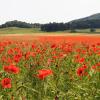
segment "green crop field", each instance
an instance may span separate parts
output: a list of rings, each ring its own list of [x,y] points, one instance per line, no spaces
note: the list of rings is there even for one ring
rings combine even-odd
[[[40,33],[41,32],[39,28],[19,28],[15,27],[11,27],[9,28],[1,28],[0,30],[0,34],[22,34],[25,33],[23,34],[28,33]]]
[[[45,32],[40,30],[42,29],[38,28],[20,28],[14,27],[10,27],[8,28],[1,28],[0,30],[0,34],[27,34],[40,33],[51,33],[49,34],[53,33],[58,34],[66,33],[70,33],[70,30],[61,31],[51,32]],[[76,28],[75,33],[90,33],[88,34],[93,33],[91,34],[96,33],[100,33],[100,29],[95,29],[95,32],[90,32],[90,29],[77,29]]]

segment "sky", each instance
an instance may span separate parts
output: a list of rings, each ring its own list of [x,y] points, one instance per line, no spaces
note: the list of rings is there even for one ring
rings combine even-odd
[[[10,21],[15,20],[23,21],[31,23],[41,23],[58,22],[67,22],[72,20],[77,19],[91,15],[96,13],[100,13],[100,0],[0,0],[0,24],[2,24],[6,22],[6,21]]]

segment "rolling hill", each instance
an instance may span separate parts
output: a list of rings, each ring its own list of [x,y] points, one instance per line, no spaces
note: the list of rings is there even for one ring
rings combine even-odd
[[[31,24],[33,23],[28,23],[20,21],[15,20],[13,21],[9,21],[4,24],[0,25],[0,31],[1,31],[0,33],[4,33],[4,30],[8,30],[7,31],[5,31],[9,33],[9,29],[11,34],[11,32],[14,33],[21,31],[21,33],[25,31],[26,32],[27,32],[26,29],[27,27],[28,32],[41,32],[39,31],[46,32],[44,31],[49,32],[65,31],[67,30],[74,32],[75,29],[75,32],[78,28],[78,30],[82,29],[80,30],[89,29],[90,29],[94,31],[96,29],[100,29],[100,13],[96,13],[98,14],[93,14],[93,15],[78,19],[73,20],[69,22],[63,23],[56,23],[56,22],[44,24],[37,23]],[[12,28],[12,27],[16,27],[17,28]],[[20,29],[21,28],[23,29]]]
[[[91,15],[90,16],[78,19],[76,19],[69,22],[75,22],[73,21],[77,22],[75,21],[81,21],[94,20],[100,20],[100,13],[95,14]]]
[[[69,26],[75,29],[79,29],[90,28],[100,28],[100,13],[96,13],[98,14],[94,14],[90,16],[78,19],[70,21],[71,22],[67,22],[72,26]]]

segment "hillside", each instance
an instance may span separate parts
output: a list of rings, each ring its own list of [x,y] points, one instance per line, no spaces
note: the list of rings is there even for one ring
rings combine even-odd
[[[42,31],[50,32],[57,31],[61,31],[70,30],[72,32],[76,32],[77,29],[90,29],[93,31],[91,32],[96,31],[94,30],[100,28],[100,13],[98,13],[96,14],[82,18],[73,20],[66,23],[57,23],[53,22],[55,23],[50,23],[42,25],[41,28]]]
[[[69,22],[75,22],[73,21],[77,22],[75,21],[81,21],[94,20],[100,20],[100,13],[95,14],[91,15],[90,16],[78,19],[76,19]]]
[[[89,29],[93,30],[92,32],[96,29],[98,29],[99,28],[100,30],[100,13],[98,13],[96,14],[82,18],[70,21],[71,22],[61,23],[56,23],[56,22],[44,24],[37,23],[31,24],[33,23],[28,23],[20,21],[15,20],[13,21],[9,21],[4,24],[0,25],[1,33],[5,33],[1,31],[5,30],[7,29],[3,29],[3,28],[7,28],[8,31],[7,32],[7,33],[11,32],[9,33],[13,32],[11,33],[16,33],[18,32],[19,34],[20,30],[22,32],[24,32],[24,29],[22,28],[27,28],[27,31],[28,29],[30,34],[30,29],[32,33],[41,31],[44,32],[42,31],[47,32],[54,32],[63,31],[67,31],[76,32],[77,29],[81,29],[81,30],[85,29]],[[13,27],[19,28],[19,31],[17,28],[17,32],[16,29],[10,28]],[[39,30],[39,31],[37,30],[38,28]],[[28,33],[26,30],[25,33],[27,32]],[[23,29],[20,29],[21,28]]]
[[[82,18],[70,21],[71,22],[68,22],[70,26],[71,29],[81,29],[94,28],[100,28],[100,13],[99,13],[86,17]]]
[[[92,20],[100,20],[100,13],[96,13],[98,14],[94,14],[86,18],[83,19]]]
[[[1,25],[0,24],[0,28],[4,28],[13,27],[26,28],[40,28],[41,26],[41,24],[37,23],[31,24],[33,23],[22,22],[24,21],[12,20],[14,21],[9,21]]]

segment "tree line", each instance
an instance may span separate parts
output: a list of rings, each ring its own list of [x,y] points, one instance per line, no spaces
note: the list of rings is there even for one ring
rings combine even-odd
[[[31,24],[33,23],[28,23],[20,21],[15,20],[13,21],[9,21],[4,24],[0,25],[0,28],[15,27],[24,28],[40,28],[41,26],[41,24],[37,23]]]
[[[47,31],[49,32],[52,31],[50,32],[55,31],[60,31],[67,30],[69,27],[70,26],[66,23],[67,24],[63,23],[57,23],[53,22],[55,23],[50,23],[42,25],[41,28],[42,31]]]
[[[41,26],[41,30],[44,31],[50,32],[53,31],[58,31],[71,30],[73,32],[77,29],[84,29],[91,28],[89,29],[94,30],[96,28],[100,28],[100,20],[81,20],[83,21],[76,20],[78,21],[73,21],[66,23],[51,23],[45,24]]]
[[[37,23],[31,24],[33,23],[28,23],[20,21],[15,20],[13,21],[9,21],[4,24],[0,25],[0,28],[14,27],[25,28],[41,28],[41,31],[51,32],[55,31],[59,31],[70,30],[73,32],[77,29],[85,29],[90,28],[92,31],[96,28],[100,28],[100,20],[99,19],[97,20],[79,20],[71,21],[67,23],[54,23],[56,22],[44,24]]]

